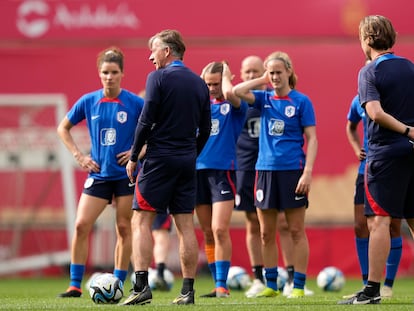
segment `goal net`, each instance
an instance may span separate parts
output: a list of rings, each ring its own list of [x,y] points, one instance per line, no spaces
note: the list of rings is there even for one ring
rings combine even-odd
[[[28,270],[40,270],[47,267],[64,265],[70,263],[70,241],[74,227],[77,198],[75,180],[74,161],[64,146],[59,140],[56,131],[56,127],[67,111],[67,100],[63,94],[0,94],[0,189],[1,193],[0,208],[0,275],[9,275]],[[83,131],[73,131],[74,136],[78,135],[77,141],[85,140],[85,145],[89,144]]]

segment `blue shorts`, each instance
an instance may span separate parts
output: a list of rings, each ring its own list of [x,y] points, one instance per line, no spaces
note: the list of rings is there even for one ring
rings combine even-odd
[[[196,159],[195,155],[159,157],[156,158],[146,157],[139,172],[135,189],[136,202],[133,206],[133,210],[142,210],[153,211],[159,214],[178,214],[193,213],[195,205],[196,182],[195,165]]]
[[[224,170],[206,169],[201,170],[197,170],[197,190],[196,201],[197,205],[204,204],[210,204],[223,201],[234,200],[236,191],[235,180],[235,171],[231,170]]]
[[[133,195],[134,193],[134,188],[135,184],[131,184],[128,178],[117,180],[100,180],[89,177],[84,181],[84,186],[83,193],[96,197],[108,200],[110,205],[111,201],[112,203],[112,198],[115,197]]]
[[[381,216],[390,216],[394,218],[414,218],[414,154],[408,156],[391,159],[367,161],[365,177],[365,193],[366,197],[365,206],[365,215],[368,216],[376,215]]]
[[[164,229],[170,231],[171,231],[172,227],[172,220],[171,215],[167,214],[157,214],[152,225],[152,230],[157,230]]]
[[[362,174],[358,174],[357,177],[355,184],[354,203],[354,205],[359,205],[364,204],[365,193],[364,188],[364,175]]]
[[[305,206],[308,207],[308,199],[306,195],[297,195],[295,192],[298,182],[303,172],[302,170],[292,170],[288,171],[257,171],[255,186],[255,203],[257,207],[263,210],[270,209],[276,209],[281,212],[290,208],[297,208]]]
[[[235,199],[235,210],[241,211],[252,212],[256,212],[256,208],[254,198],[254,185],[256,172],[253,170],[237,170],[236,173],[236,177],[237,193]]]

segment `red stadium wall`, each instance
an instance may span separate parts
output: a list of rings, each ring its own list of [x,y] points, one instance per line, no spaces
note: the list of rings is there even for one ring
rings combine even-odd
[[[310,273],[314,274],[322,267],[334,263],[348,273],[354,274],[358,272],[352,229],[352,197],[353,181],[344,177],[349,169],[354,177],[356,161],[345,134],[346,115],[349,105],[357,90],[357,74],[364,61],[357,34],[358,21],[366,14],[382,14],[391,18],[399,35],[395,49],[396,53],[409,58],[414,57],[414,20],[410,17],[414,7],[413,0],[378,1],[374,0],[301,0],[284,2],[265,0],[254,1],[254,7],[248,2],[211,0],[206,7],[197,1],[185,0],[155,11],[153,4],[140,0],[37,0],[2,0],[0,4],[2,15],[0,31],[0,65],[4,74],[0,86],[0,93],[64,93],[71,106],[81,94],[101,87],[95,65],[97,52],[113,44],[122,48],[126,56],[124,88],[137,92],[144,88],[147,74],[154,69],[148,58],[147,39],[155,33],[168,27],[181,30],[187,44],[185,63],[196,72],[200,72],[207,62],[227,59],[235,76],[235,83],[239,82],[239,68],[241,60],[247,55],[254,54],[264,57],[276,50],[286,51],[291,57],[298,76],[298,88],[312,99],[316,110],[319,150],[314,172],[314,182],[322,181],[320,188],[314,189],[309,215],[316,209],[323,220],[349,224],[345,227],[324,228],[312,227],[308,230],[311,246]],[[248,267],[243,230],[235,228],[233,232],[234,244],[234,263]],[[51,191],[45,203],[60,215],[64,213],[62,208],[54,203],[61,200],[60,191]],[[65,249],[68,245],[61,231],[44,234],[57,235],[56,242],[45,243],[41,248],[53,245]],[[412,273],[409,263],[413,259],[410,247],[405,243],[402,270]],[[14,115],[10,113],[0,115],[0,127],[11,126]],[[85,174],[77,171],[78,191],[82,187]],[[0,189],[8,189],[13,178],[0,183]],[[25,252],[37,246],[28,239],[25,243]],[[220,7],[220,14],[211,15],[209,7]],[[34,198],[39,189],[29,183],[25,188],[31,187]],[[11,200],[12,191],[2,194],[5,200]],[[51,117],[46,114],[41,116],[46,124]]]

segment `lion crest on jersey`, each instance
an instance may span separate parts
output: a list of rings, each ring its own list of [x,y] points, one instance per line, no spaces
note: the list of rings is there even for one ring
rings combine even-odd
[[[226,103],[225,103],[221,105],[220,108],[220,113],[223,115],[225,115],[229,113],[230,109],[230,104]]]
[[[288,105],[290,106],[286,106],[285,109],[285,115],[290,118],[291,116],[292,118],[295,114],[296,108],[294,106]]]
[[[117,114],[117,121],[122,124],[126,122],[127,120],[127,113],[124,111],[119,111]]]

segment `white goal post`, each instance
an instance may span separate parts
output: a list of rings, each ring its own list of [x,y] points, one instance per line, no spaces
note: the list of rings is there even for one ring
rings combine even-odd
[[[33,172],[30,176],[30,183],[37,183],[36,176],[47,170],[52,176],[60,176],[60,182],[63,202],[68,249],[24,256],[9,256],[11,244],[5,245],[4,240],[0,239],[0,275],[11,274],[24,270],[39,269],[50,266],[68,264],[70,260],[70,248],[76,213],[76,186],[73,160],[69,153],[57,137],[56,128],[58,124],[66,114],[68,108],[66,95],[62,94],[0,94],[0,108],[3,112],[0,122],[0,174],[3,178],[2,185],[8,185],[16,179],[16,186],[10,185],[11,189],[15,190],[15,202],[4,207],[0,201],[0,229],[7,228],[9,234],[19,247],[22,240],[22,233],[25,229],[25,225],[30,224],[33,211],[25,215],[19,204],[29,204],[19,197],[18,191],[22,191],[22,196],[30,191],[32,187],[21,186],[28,183],[27,172]],[[48,185],[55,185],[55,178],[51,181],[44,184],[43,196],[39,194],[35,197],[42,197],[36,201],[37,206],[42,206],[41,198],[47,197]],[[1,190],[3,197],[13,197],[11,193],[2,193],[10,190],[8,186]],[[37,124],[35,118],[41,118],[49,122]],[[21,223],[25,216],[28,216],[23,225]],[[48,221],[53,223],[53,214]],[[49,242],[40,240],[39,244]],[[11,121],[14,117],[15,124]]]

